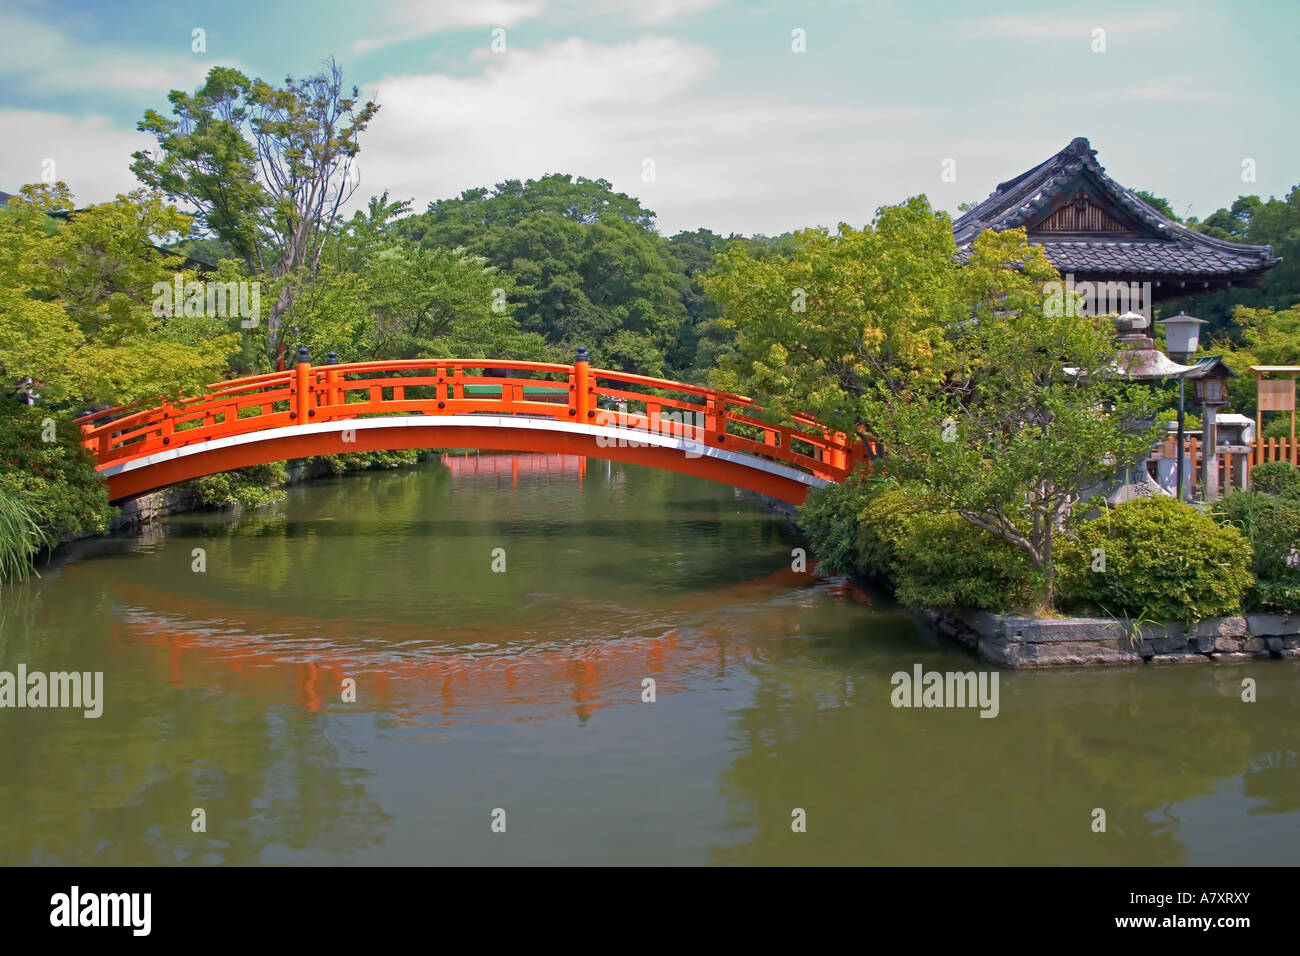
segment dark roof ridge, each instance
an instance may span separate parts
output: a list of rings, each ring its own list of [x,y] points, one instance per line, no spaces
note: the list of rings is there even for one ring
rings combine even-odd
[[[1257,260],[1261,269],[1281,261],[1273,255],[1272,247],[1227,241],[1199,232],[1168,218],[1106,174],[1087,138],[1077,136],[1063,149],[1023,174],[1000,184],[994,192],[955,221],[953,228],[958,247],[966,247],[986,228],[1003,229],[1022,226],[1046,209],[1064,184],[1086,169],[1101,190],[1155,234],[1169,241],[1193,244]],[[1151,238],[1143,237],[1129,242],[1151,242]],[[1095,242],[1113,241],[1099,238]],[[1071,241],[1063,237],[1058,242]]]

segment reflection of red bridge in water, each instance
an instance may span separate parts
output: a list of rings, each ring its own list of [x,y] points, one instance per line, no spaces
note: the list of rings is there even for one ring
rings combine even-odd
[[[513,485],[521,478],[544,478],[555,477],[567,479],[577,478],[580,484],[585,477],[588,459],[584,456],[539,453],[529,454],[508,453],[484,455],[474,454],[444,454],[441,461],[448,469],[453,478],[510,477]]]
[[[142,641],[165,651],[170,681],[177,687],[212,687],[216,671],[237,677],[238,691],[267,704],[284,703],[286,686],[293,686],[293,702],[312,713],[341,703],[342,679],[355,678],[362,709],[393,711],[401,723],[417,723],[410,711],[432,714],[446,727],[464,721],[472,709],[500,718],[527,707],[531,719],[543,719],[568,709],[584,719],[602,707],[639,702],[643,677],[655,678],[657,694],[672,694],[684,676],[706,668],[720,676],[726,673],[728,653],[741,658],[750,648],[724,631],[703,626],[681,635],[676,628],[654,637],[610,638],[578,644],[539,642],[539,646],[520,651],[505,647],[482,650],[488,635],[473,626],[437,627],[383,621],[384,647],[372,655],[365,654],[365,622],[295,616],[256,607],[233,608],[219,601],[158,591],[115,579],[111,585],[124,604],[113,623],[114,642],[137,648]],[[664,610],[680,614],[728,606],[809,585],[811,575],[786,569],[769,576],[679,600]],[[745,626],[757,636],[787,633],[788,622],[759,614]],[[841,588],[836,593],[863,601],[866,596]],[[93,566],[82,565],[78,572],[93,572]]]
[[[868,457],[869,442],[829,430],[805,415],[780,425],[758,418],[762,410],[748,398],[679,382],[591,368],[582,349],[572,365],[479,359],[415,360],[313,366],[304,348],[294,369],[215,384],[203,395],[143,410],[115,409],[89,414],[77,420],[108,484],[110,501],[119,501],[191,478],[268,462],[344,452],[430,448],[471,448],[591,457],[639,464],[702,477],[799,504],[810,488],[842,480]]]

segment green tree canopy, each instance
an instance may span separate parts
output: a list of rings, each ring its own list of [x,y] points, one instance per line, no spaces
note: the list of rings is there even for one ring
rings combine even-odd
[[[1272,246],[1275,255],[1283,260],[1263,274],[1264,288],[1235,286],[1222,291],[1188,297],[1172,301],[1162,308],[1162,313],[1168,316],[1183,311],[1210,321],[1207,332],[1237,339],[1243,330],[1234,320],[1234,310],[1239,306],[1255,309],[1267,308],[1285,310],[1300,303],[1300,186],[1295,186],[1284,199],[1270,198],[1266,201],[1255,195],[1238,197],[1228,208],[1221,208],[1202,221],[1188,219],[1188,225],[1211,236],[1230,241]]]
[[[295,281],[281,282],[265,326],[268,355],[279,355],[284,345],[282,319],[296,291],[317,273],[326,236],[359,183],[353,174],[360,136],[379,108],[374,102],[361,103],[357,88],[345,89],[340,68],[331,60],[324,71],[304,79],[287,78],[280,88],[227,67],[214,67],[195,93],[173,90],[168,96],[175,119],[149,109],[138,127],[156,138],[160,150],[135,152],[132,170],[142,182],[189,206],[206,232],[236,253],[250,276],[294,277]]]
[[[581,344],[590,348],[595,363],[623,368],[641,362],[635,370],[652,374],[666,371],[663,361],[689,319],[681,297],[688,286],[681,266],[653,227],[654,214],[628,195],[614,192],[608,182],[555,174],[536,180],[502,182],[494,188],[466,190],[457,198],[431,203],[425,213],[399,221],[396,231],[427,249],[463,248],[515,279],[509,302],[520,327],[566,352]]]
[[[39,383],[39,395],[56,405],[92,402],[122,403],[198,391],[203,385],[221,377],[239,338],[230,328],[179,314],[160,314],[154,309],[156,283],[171,286],[175,277],[194,278],[180,269],[181,258],[164,255],[153,245],[157,239],[185,235],[191,220],[154,193],[141,190],[74,212],[61,229],[51,235],[42,227],[48,211],[72,209],[69,191],[62,183],[51,186],[27,186],[8,203],[9,215],[0,220],[0,373],[10,385],[27,378]]]
[[[721,252],[705,286],[723,306],[725,320],[737,329],[737,352],[716,378],[721,386],[750,393],[772,414],[810,413],[826,425],[854,434],[864,430],[883,443],[885,472],[908,483],[933,511],[955,514],[1023,550],[1040,578],[1040,599],[1050,605],[1053,592],[1053,541],[1081,498],[1152,443],[1152,429],[1136,427],[1151,411],[1149,391],[1123,383],[1110,370],[1115,354],[1109,323],[1048,314],[1045,284],[1059,278],[1039,247],[1028,244],[1024,231],[986,232],[976,239],[967,264],[958,265],[950,220],[921,197],[883,210],[871,228],[803,232],[793,257],[756,259],[738,247]]]

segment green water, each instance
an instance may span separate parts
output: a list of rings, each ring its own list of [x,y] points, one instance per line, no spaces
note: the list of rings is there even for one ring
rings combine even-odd
[[[591,460],[580,477],[576,459],[488,457],[298,485],[280,506],[235,518],[222,513],[176,516],[138,538],[83,542],[29,585],[0,591],[0,670],[103,671],[103,716],[89,720],[75,710],[0,709],[0,863],[136,864],[140,863],[1165,864],[1294,864],[1300,857],[1300,661],[1001,672],[999,715],[984,720],[975,709],[894,709],[889,678],[897,671],[985,669],[962,648],[928,637],[888,601],[790,570],[796,538],[746,498],[701,480]],[[1258,702],[1241,702],[1242,678],[1257,680]],[[1106,833],[1092,832],[1094,807],[1106,810]],[[356,702],[342,700],[343,680],[355,680]],[[655,702],[642,701],[644,678],[654,679]],[[806,832],[791,829],[796,808],[805,814]],[[194,548],[203,548],[206,571],[195,572]],[[194,833],[195,809],[202,809],[207,830]]]

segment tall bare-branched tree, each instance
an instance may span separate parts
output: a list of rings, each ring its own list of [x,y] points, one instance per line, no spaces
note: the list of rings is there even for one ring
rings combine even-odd
[[[168,96],[175,119],[149,109],[138,128],[155,136],[159,150],[135,152],[132,170],[141,181],[188,205],[211,236],[229,243],[252,276],[266,276],[277,289],[267,318],[265,346],[269,359],[282,358],[284,339],[283,319],[299,287],[316,276],[325,241],[343,206],[359,186],[356,162],[360,136],[379,108],[373,101],[362,102],[357,87],[345,91],[340,67],[331,59],[320,73],[304,79],[287,78],[282,88],[225,67],[214,67],[196,93],[173,90]]]

